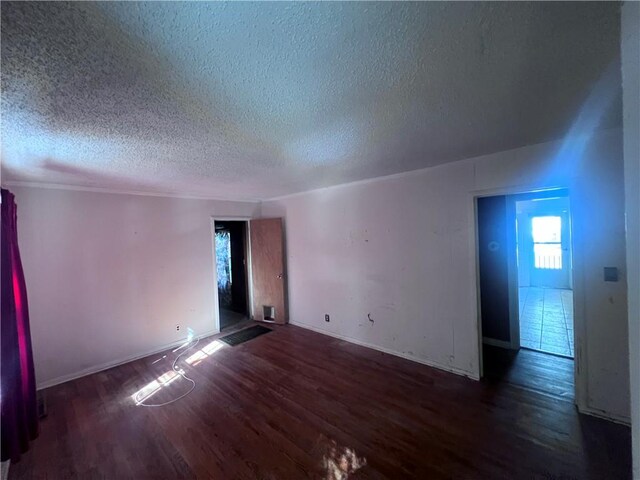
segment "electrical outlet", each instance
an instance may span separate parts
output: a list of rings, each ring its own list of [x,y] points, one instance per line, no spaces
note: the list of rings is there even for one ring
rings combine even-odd
[[[176,331],[179,331],[180,329],[180,325],[176,325]]]
[[[326,322],[330,322],[330,318],[329,314],[325,314],[325,320]]]

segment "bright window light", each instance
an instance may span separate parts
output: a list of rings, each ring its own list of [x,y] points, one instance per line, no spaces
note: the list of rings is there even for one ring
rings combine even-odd
[[[561,243],[561,216],[541,216],[541,217],[532,217],[532,231],[534,243]]]
[[[534,256],[534,267],[540,269],[562,269],[562,246],[561,242],[562,230],[562,222],[560,216],[539,216],[532,218],[532,229]]]

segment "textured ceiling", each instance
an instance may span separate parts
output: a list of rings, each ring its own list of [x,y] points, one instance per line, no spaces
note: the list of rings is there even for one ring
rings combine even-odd
[[[614,98],[597,127],[608,128],[620,125],[619,72],[619,4],[615,3],[504,2],[500,3],[302,3],[106,2],[102,3],[2,2],[2,179],[137,191],[190,194],[235,199],[262,199],[328,185],[404,171],[558,138],[571,128],[604,70],[614,64]]]

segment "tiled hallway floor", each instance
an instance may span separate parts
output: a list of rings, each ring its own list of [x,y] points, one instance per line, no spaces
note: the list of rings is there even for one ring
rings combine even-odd
[[[520,315],[520,328],[521,346],[530,349],[572,357],[574,356],[573,313],[573,307],[572,290],[534,287],[519,287]]]

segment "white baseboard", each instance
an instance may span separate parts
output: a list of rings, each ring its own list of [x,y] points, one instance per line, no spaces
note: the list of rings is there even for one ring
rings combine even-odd
[[[487,337],[483,337],[483,344],[494,346],[507,349],[513,349],[512,344],[509,342],[501,340],[499,340]]]
[[[38,383],[36,389],[40,390],[57,385],[102,371],[133,361],[171,349],[184,343],[186,339],[181,340],[164,345],[142,353],[136,354],[123,358],[90,367],[80,371],[58,377],[44,382]],[[200,334],[199,337],[202,338],[219,333],[216,329]]]
[[[470,378],[474,380],[480,380],[479,376],[473,373],[420,358],[391,350],[346,336],[341,335],[298,322],[288,322],[292,325],[306,329],[325,335],[385,353],[399,357],[445,371]],[[613,414],[597,409],[587,407],[585,408],[579,408],[580,413],[586,414],[607,420],[612,422],[629,426],[631,422],[629,418]],[[508,342],[490,339],[483,339],[483,343],[507,348],[511,348],[511,344]]]
[[[596,417],[613,422],[619,424],[627,426],[631,426],[631,420],[630,418],[614,414],[587,406],[588,407],[580,408],[578,409],[580,413]]]
[[[466,377],[475,380],[479,380],[480,378],[478,374],[447,365],[445,365],[407,354],[389,349],[365,342],[349,337],[337,334],[302,323],[289,321],[289,324],[306,329],[351,343],[368,348],[399,357],[418,363]]]
[[[0,479],[3,480],[7,480],[10,466],[10,460],[6,460],[8,461],[1,462],[0,465]]]
[[[347,336],[341,335],[298,322],[288,322],[292,325],[358,345],[425,365],[476,380],[480,379],[479,375],[464,370],[434,362],[358,340]],[[37,390],[41,390],[118,366],[142,358],[159,353],[183,344],[185,340],[183,339],[142,353],[87,368],[77,372],[52,379],[37,385]],[[589,407],[578,409],[582,413],[629,426],[631,422],[629,418]],[[497,340],[483,338],[483,343],[510,348],[510,343]],[[198,337],[203,338],[219,333],[216,329],[203,333]],[[8,461],[5,469],[3,473],[8,472]]]

